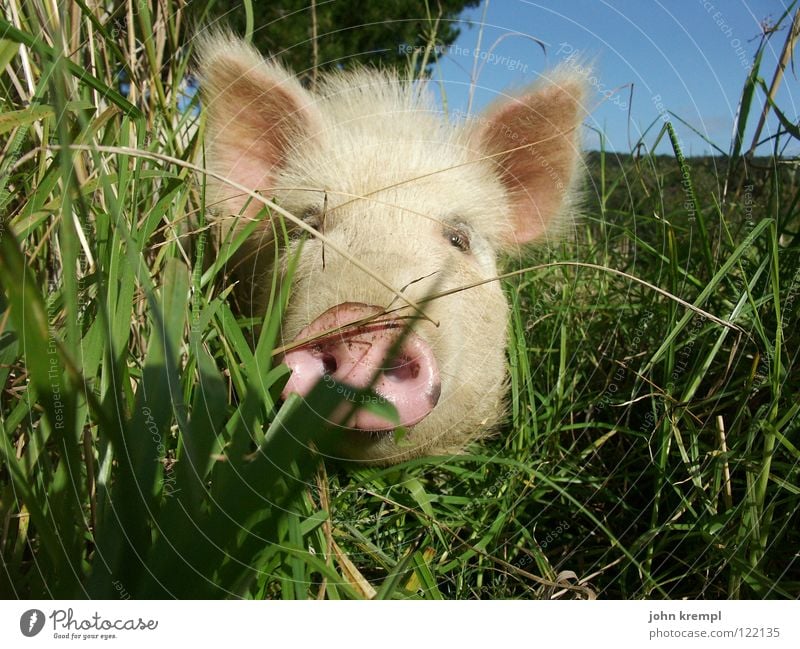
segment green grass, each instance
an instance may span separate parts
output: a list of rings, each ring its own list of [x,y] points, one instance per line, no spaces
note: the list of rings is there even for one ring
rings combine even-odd
[[[647,152],[661,140],[673,142],[674,156],[590,154],[585,214],[564,244],[531,260],[538,268],[505,281],[513,306],[510,333],[511,406],[504,432],[456,457],[426,458],[383,469],[318,464],[304,443],[320,426],[311,413],[333,408],[322,390],[305,405],[297,401],[274,407],[286,370],[271,360],[287,288],[274,283],[266,326],[238,319],[228,303],[224,264],[205,265],[204,191],[190,169],[157,156],[201,160],[203,129],[190,131],[177,109],[177,87],[189,63],[186,25],[171,2],[156,16],[139,2],[134,29],[146,47],[132,56],[120,22],[91,15],[81,2],[60,18],[49,14],[51,3],[11,1],[0,28],[0,423],[0,593],[7,597],[490,598],[613,597],[796,598],[800,590],[800,358],[800,249],[797,163],[777,158],[744,159],[736,141],[728,158],[684,159],[673,130],[657,122],[643,141]],[[146,97],[124,98],[116,91],[115,76],[121,67],[150,90]],[[747,119],[752,95],[764,97],[758,66],[742,92]],[[789,128],[773,139],[776,154],[794,134]]]

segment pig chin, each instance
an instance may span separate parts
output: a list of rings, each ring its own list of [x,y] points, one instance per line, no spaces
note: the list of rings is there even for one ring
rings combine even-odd
[[[441,395],[441,381],[436,357],[431,347],[423,337],[408,329],[402,321],[382,314],[381,307],[357,302],[345,302],[329,308],[300,331],[293,341],[299,344],[284,355],[283,360],[292,373],[282,393],[284,399],[294,392],[305,397],[321,381],[342,396],[343,403],[330,416],[334,431],[341,431],[343,439],[342,449],[350,459],[367,459],[388,450],[387,446],[394,446],[392,434],[398,425],[410,430],[433,413]],[[390,403],[396,412],[398,421],[382,416],[364,405]]]

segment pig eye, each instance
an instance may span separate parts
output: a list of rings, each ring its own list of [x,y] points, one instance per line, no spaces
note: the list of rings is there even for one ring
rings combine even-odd
[[[467,229],[463,226],[446,226],[444,234],[445,236],[452,246],[457,248],[463,252],[469,252],[471,245],[470,237]]]
[[[301,215],[302,220],[315,229],[319,229],[321,222],[321,212],[320,208],[316,206],[306,208]]]
[[[295,211],[294,214],[302,220],[306,224],[321,232],[323,223],[322,213],[319,207],[315,206],[311,206],[304,209]],[[289,228],[289,240],[298,240],[305,236],[313,236],[297,225],[291,225]]]

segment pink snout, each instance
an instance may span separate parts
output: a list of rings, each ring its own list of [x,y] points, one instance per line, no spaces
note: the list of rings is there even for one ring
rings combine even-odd
[[[424,340],[412,332],[404,332],[403,322],[379,316],[375,321],[352,326],[323,337],[286,353],[283,361],[292,370],[292,374],[282,393],[284,400],[291,392],[306,396],[318,381],[328,375],[340,383],[359,389],[367,388],[373,380],[372,391],[396,407],[401,426],[413,426],[430,413],[439,400],[441,385],[437,364],[433,352]],[[298,334],[296,340],[303,340],[332,329],[337,329],[380,312],[379,307],[358,303],[342,303],[326,311]],[[360,407],[346,422],[338,422],[349,428],[367,431],[392,430],[397,424]],[[403,342],[395,349],[400,337]]]

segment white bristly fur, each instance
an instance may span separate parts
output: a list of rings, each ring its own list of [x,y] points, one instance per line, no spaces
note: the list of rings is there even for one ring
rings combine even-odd
[[[400,81],[393,73],[364,69],[325,75],[313,93],[305,90],[290,73],[240,41],[219,35],[206,39],[201,48],[202,91],[208,116],[207,162],[212,170],[262,192],[295,215],[320,214],[327,195],[323,234],[416,299],[495,277],[499,255],[548,236],[568,218],[580,160],[578,127],[582,116],[583,80],[560,69],[549,80],[491,107],[484,115],[454,126],[443,119],[423,84]],[[431,301],[425,308],[430,320],[418,320],[414,329],[434,350],[442,380],[442,395],[436,407],[397,444],[391,435],[346,436],[340,452],[346,457],[376,463],[389,463],[426,453],[458,452],[469,442],[494,430],[504,414],[507,302],[497,281]],[[291,299],[283,322],[282,337],[285,343],[326,310],[345,301],[387,306],[395,299],[387,289],[330,249],[323,250],[320,241],[305,240],[293,280]],[[261,309],[274,262],[271,225],[265,224],[245,249],[250,260],[241,263],[240,278],[251,294],[247,302]],[[222,234],[259,210],[221,183],[210,181],[209,203],[219,203],[215,214]],[[465,253],[449,241],[453,226],[469,235],[471,249]],[[277,268],[297,249],[298,241],[282,252]]]

